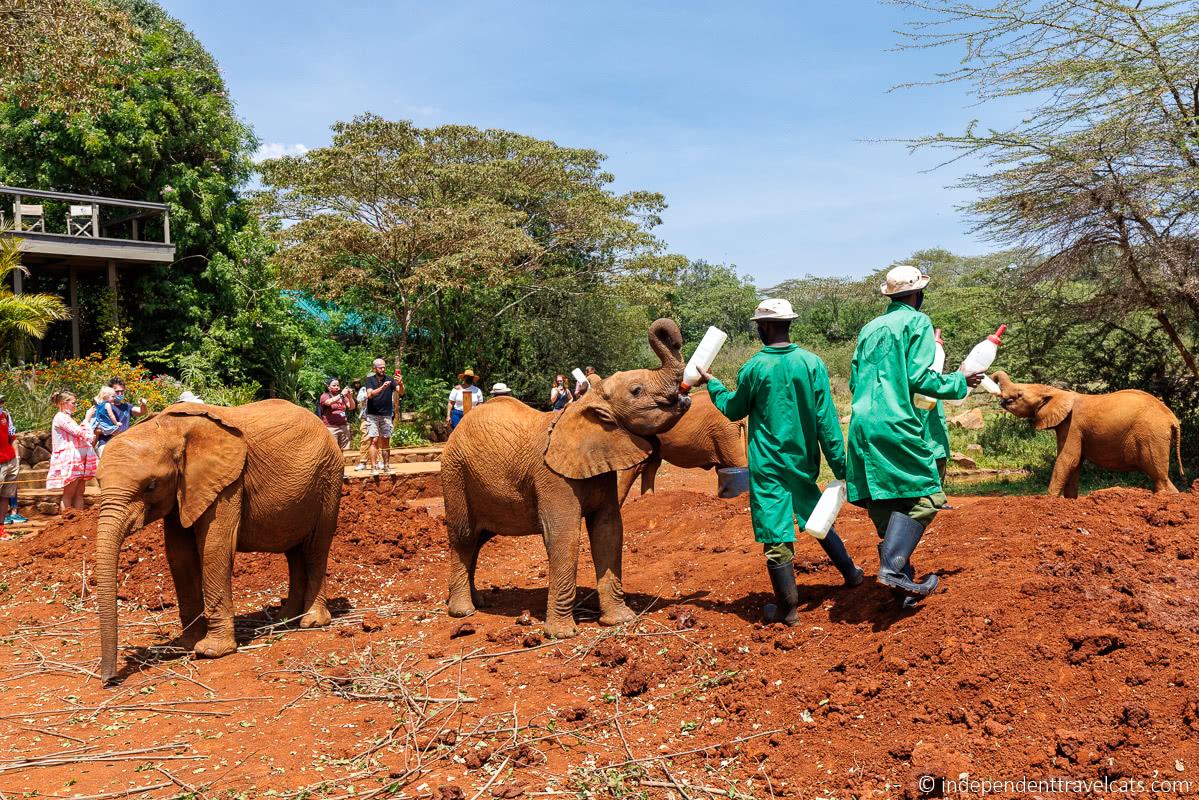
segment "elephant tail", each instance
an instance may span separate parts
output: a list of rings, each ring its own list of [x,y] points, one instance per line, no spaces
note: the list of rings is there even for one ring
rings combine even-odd
[[[1172,436],[1181,485],[1184,490],[1188,487],[1188,483],[1181,456],[1181,428],[1180,423],[1176,420],[1172,426]]]

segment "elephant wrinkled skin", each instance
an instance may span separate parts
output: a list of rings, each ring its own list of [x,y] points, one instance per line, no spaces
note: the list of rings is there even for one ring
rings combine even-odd
[[[116,615],[117,561],[124,537],[158,519],[164,519],[166,552],[178,599],[183,645],[203,657],[218,657],[236,651],[231,584],[234,552],[285,552],[289,569],[289,588],[283,618],[299,618],[301,627],[323,626],[330,621],[323,590],[328,553],[337,522],[342,480],[342,454],[316,415],[284,400],[270,400],[229,408],[187,403],[176,404],[116,437],[107,445],[97,473],[101,492],[96,548],[96,570],[100,618],[103,680],[110,681],[116,672]]]
[[[622,505],[637,479],[641,477],[641,495],[653,493],[657,471],[662,461],[684,468],[707,468],[748,467],[742,423],[730,421],[716,409],[707,392],[693,394],[691,408],[673,428],[659,436],[659,450],[643,463],[618,474],[618,496]]]
[[[1029,419],[1038,430],[1053,429],[1057,437],[1058,452],[1048,490],[1050,496],[1077,497],[1081,464],[1083,459],[1109,471],[1141,471],[1153,481],[1155,492],[1177,492],[1169,476],[1171,455],[1178,456],[1179,476],[1183,475],[1180,453],[1180,422],[1170,409],[1155,396],[1136,390],[1126,390],[1100,395],[1088,395],[1039,384],[1014,383],[1004,371],[991,376],[1001,386],[1000,404],[1007,411],[1018,417]]]
[[[649,340],[662,365],[660,369],[619,372],[604,380],[591,376],[591,390],[560,412],[539,412],[510,397],[492,399],[466,416],[451,436],[441,459],[441,475],[451,556],[448,602],[451,617],[471,615],[482,601],[473,583],[480,547],[494,535],[541,535],[549,558],[549,588],[545,628],[556,639],[574,636],[576,629],[573,617],[581,520],[586,520],[597,581],[602,624],[615,625],[635,618],[624,601],[620,577],[623,533],[615,472],[643,462],[654,449],[653,437],[672,428],[691,404],[678,390],[682,376],[681,337],[673,320],[659,319],[651,325]]]

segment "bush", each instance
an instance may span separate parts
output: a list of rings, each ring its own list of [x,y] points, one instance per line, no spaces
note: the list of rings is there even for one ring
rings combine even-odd
[[[394,448],[421,447],[429,445],[429,441],[425,438],[417,427],[412,425],[400,425],[395,428],[389,444]]]
[[[158,411],[175,402],[182,391],[191,390],[210,403],[220,405],[240,405],[255,399],[257,386],[190,386],[166,375],[154,375],[142,365],[132,365],[115,358],[92,354],[85,358],[50,362],[46,365],[36,365],[10,368],[0,373],[0,392],[6,395],[6,406],[12,414],[19,430],[48,430],[56,410],[49,401],[54,392],[71,391],[79,400],[77,416],[82,419],[100,388],[115,376],[125,381],[127,400],[135,403],[143,399],[148,400],[148,411]]]

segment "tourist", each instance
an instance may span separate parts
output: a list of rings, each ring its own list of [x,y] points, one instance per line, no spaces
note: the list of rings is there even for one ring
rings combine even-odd
[[[464,397],[470,395],[472,408],[483,403],[485,398],[480,388],[474,384],[477,377],[471,368],[467,368],[458,376],[460,383],[450,391],[448,400],[446,421],[450,427],[451,431],[455,429],[467,411]]]
[[[386,362],[381,358],[376,358],[372,365],[372,374],[365,380],[366,398],[367,435],[370,440],[368,459],[376,472],[385,472],[389,469],[390,453],[390,441],[394,428],[394,418],[397,407],[396,399],[404,396],[405,390],[402,375],[397,368],[392,378],[386,376]]]
[[[587,366],[584,370],[584,379],[576,382],[574,393],[574,399],[579,399],[589,391],[590,385],[589,376],[596,374],[595,367]]]
[[[885,312],[862,328],[851,365],[852,418],[849,426],[847,478],[849,502],[865,507],[880,539],[878,583],[891,588],[906,608],[936,589],[939,579],[935,574],[917,582],[910,558],[928,525],[946,503],[936,465],[934,446],[925,432],[927,420],[911,401],[914,393],[940,399],[960,399],[981,382],[983,373],[967,376],[957,371],[945,376],[934,370],[935,336],[931,321],[920,310],[930,278],[914,266],[902,265],[890,269],[879,291],[891,301]]]
[[[786,299],[764,299],[752,315],[763,347],[738,371],[736,391],[729,390],[707,370],[701,370],[700,384],[708,383],[710,397],[716,408],[732,422],[749,417],[748,457],[750,477],[750,508],[755,540],[762,544],[775,601],[763,608],[764,621],[797,625],[798,590],[794,568],[796,522],[804,528],[822,493],[817,483],[822,452],[836,478],[843,479],[846,471],[844,442],[825,364],[815,355],[790,342],[790,325],[797,316]],[[864,576],[833,529],[819,543],[849,588],[861,584]]]
[[[114,407],[116,393],[112,386],[102,386],[93,401],[94,405],[85,415],[84,425],[92,429],[95,435],[95,448],[98,458],[102,453],[104,448],[111,438],[121,431],[119,418]]]
[[[574,400],[574,397],[566,385],[565,376],[560,374],[555,377],[555,382],[551,389],[550,398],[551,407],[555,410],[560,410]]]
[[[367,460],[372,441],[368,435],[368,426],[366,414],[367,392],[362,380],[355,379],[352,384],[355,391],[355,400],[359,417],[359,439],[360,455],[355,470],[360,472],[367,470],[368,466]]]
[[[46,489],[62,489],[62,509],[84,509],[84,491],[87,481],[95,476],[97,468],[97,455],[92,446],[93,434],[89,429],[75,422],[73,416],[77,407],[77,398],[71,392],[56,392],[50,399],[57,410],[52,423],[52,452],[46,482]]]
[[[350,387],[342,389],[338,378],[330,378],[326,384],[326,388],[319,401],[322,422],[333,437],[341,450],[349,449],[352,438],[347,413],[357,407]]]
[[[490,392],[491,395],[496,397],[505,396],[512,396],[512,391],[504,382],[499,382],[494,384]]]
[[[126,399],[126,388],[122,379],[115,376],[108,381],[108,386],[114,390],[115,394],[113,402],[113,409],[116,413],[119,425],[119,432],[123,432],[129,428],[133,419],[144,415],[148,409],[148,401],[142,398],[137,405],[131,405]]]
[[[5,526],[29,521],[18,513],[17,494],[18,478],[20,470],[20,458],[15,446],[16,427],[11,415],[5,406],[6,395],[0,394],[0,503],[7,502],[8,507],[4,521]]]

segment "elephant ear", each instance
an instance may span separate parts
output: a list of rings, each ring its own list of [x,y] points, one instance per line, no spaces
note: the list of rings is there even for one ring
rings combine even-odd
[[[603,403],[590,399],[585,399],[567,406],[552,423],[545,454],[545,462],[555,473],[570,479],[586,479],[602,474],[630,468],[644,461],[653,451],[652,441],[630,433],[618,425],[615,418]],[[586,398],[590,398],[594,393],[589,392]]]
[[[1044,401],[1035,416],[1035,428],[1039,430],[1052,429],[1061,424],[1071,412],[1075,397],[1074,393],[1051,388],[1046,390]]]
[[[221,417],[219,410],[201,405],[188,404],[172,406],[158,416],[159,424],[168,437],[174,436],[180,468],[177,492],[180,521],[184,528],[191,527],[211,506],[222,491],[241,477],[244,471],[248,452],[242,431]]]

